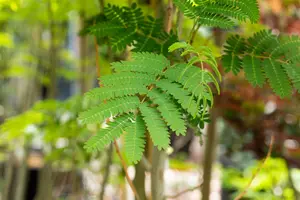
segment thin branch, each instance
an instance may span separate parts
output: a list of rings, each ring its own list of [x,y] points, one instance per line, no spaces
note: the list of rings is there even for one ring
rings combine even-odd
[[[198,31],[200,27],[200,24],[197,24],[195,27],[195,28],[192,33],[191,35],[190,42],[189,40],[190,45],[192,45],[196,36]]]
[[[181,26],[183,26],[183,22],[184,16],[182,12],[178,9],[177,14],[177,19],[176,23],[177,31],[178,38],[180,38],[182,31],[183,27]]]
[[[177,198],[182,195],[186,193],[191,192],[195,190],[200,188],[202,185],[201,183],[200,185],[198,185],[194,187],[186,189],[174,195],[166,196],[167,199],[173,199]]]
[[[67,180],[68,176],[66,174],[64,175],[63,176],[61,183],[60,182],[59,187],[57,191],[56,193],[55,191],[55,196],[54,194],[55,198],[57,198],[58,199],[61,195],[65,187]]]
[[[100,11],[103,12],[104,10],[105,5],[104,0],[98,0],[100,8]]]
[[[247,191],[251,185],[253,181],[256,177],[260,171],[264,166],[264,165],[267,160],[271,155],[272,150],[273,148],[274,138],[274,134],[272,134],[268,152],[266,157],[260,165],[252,176],[248,184],[243,190],[234,200],[238,200],[242,199],[242,198],[247,192]]]
[[[56,86],[56,62],[56,46],[55,42],[56,36],[55,25],[53,13],[53,6],[51,2],[51,0],[49,0],[48,3],[48,9],[49,27],[50,36],[49,57],[49,70],[50,82],[48,94],[48,97],[54,99],[56,96],[57,89]]]
[[[197,24],[196,21],[194,21],[192,29],[190,30],[189,37],[188,41],[191,41],[192,36],[195,28]]]
[[[133,183],[130,178],[127,171],[127,166],[125,160],[124,160],[122,155],[121,154],[119,147],[115,139],[114,141],[114,145],[117,153],[119,157],[123,167],[125,174],[127,180],[137,200],[140,200],[139,196],[135,187],[133,184]]]
[[[166,15],[165,30],[167,33],[171,33],[170,32],[172,28],[172,24],[173,12],[173,4],[172,0],[168,0],[168,5]]]
[[[101,74],[100,72],[99,57],[98,47],[96,35],[94,38],[95,52],[96,66],[97,77],[100,78]],[[101,88],[100,84],[99,85]]]

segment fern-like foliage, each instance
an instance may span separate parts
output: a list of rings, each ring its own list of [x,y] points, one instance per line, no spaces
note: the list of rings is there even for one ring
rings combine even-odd
[[[240,21],[244,21],[249,20],[253,23],[258,21],[259,17],[259,12],[257,0],[197,0],[191,1],[193,0],[174,0],[174,2],[179,9],[188,17],[194,20],[197,24],[202,25],[216,27],[224,28],[226,29],[235,26],[235,22],[236,20]]]
[[[94,21],[89,24],[85,29],[80,32],[83,34],[92,34],[96,36],[100,40],[109,41],[109,44],[112,46],[113,50],[120,51],[124,50],[128,46],[133,46],[135,52],[149,52],[162,53],[166,55],[168,51],[168,46],[177,41],[177,37],[174,33],[168,34],[163,30],[163,21],[160,19],[155,19],[149,16],[145,17],[139,7],[138,9],[135,3],[130,7],[122,7],[108,4],[105,8],[102,17],[94,18]]]
[[[101,130],[86,143],[85,148],[90,151],[101,150],[112,141],[125,132],[125,153],[129,161],[135,163],[141,159],[145,143],[145,135],[147,131],[154,144],[159,149],[166,149],[170,143],[170,130],[174,132],[178,135],[185,135],[186,129],[186,121],[189,119],[198,119],[203,124],[203,120],[207,120],[207,113],[208,105],[212,105],[212,86],[219,87],[216,77],[220,77],[216,67],[216,62],[209,49],[204,48],[201,53],[197,53],[195,49],[186,43],[175,43],[170,49],[170,52],[180,48],[185,50],[183,55],[189,52],[196,53],[196,58],[192,57],[188,63],[184,63],[171,65],[168,59],[161,55],[145,52],[132,54],[133,60],[117,62],[111,63],[116,73],[104,76],[101,79],[103,87],[94,89],[86,93],[86,97],[93,100],[101,100],[100,105],[92,108],[82,113],[79,117],[82,123],[102,123],[109,118],[114,120],[108,123],[108,128]],[[211,65],[212,72],[204,68],[198,68],[196,64],[202,65],[205,63]]]
[[[297,36],[287,36],[283,35],[277,36],[270,31],[264,30],[255,34],[249,38],[244,38],[238,35],[236,35],[229,37],[225,46],[225,55],[222,56],[222,62],[226,72],[232,71],[234,74],[238,74],[241,69],[244,69],[246,78],[252,85],[262,87],[265,83],[266,78],[274,92],[282,98],[290,96],[292,91],[292,83],[299,92],[300,90],[299,84],[300,78],[300,38]]]

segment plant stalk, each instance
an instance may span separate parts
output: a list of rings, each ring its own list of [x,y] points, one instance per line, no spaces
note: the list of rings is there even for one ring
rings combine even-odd
[[[209,200],[210,190],[211,176],[213,168],[213,163],[215,159],[216,144],[217,136],[216,128],[217,116],[217,108],[212,108],[210,114],[211,112],[211,121],[208,125],[207,134],[207,139],[205,145],[205,149],[203,167],[203,186],[201,191],[202,193],[202,199],[200,200]]]
[[[87,67],[86,63],[87,55],[87,37],[85,36],[81,36],[79,39],[79,43],[80,69],[80,90],[81,94],[83,94],[88,91],[86,78],[87,74]],[[85,15],[84,11],[81,11],[80,14],[79,23],[80,25],[80,29],[84,28],[85,16]]]
[[[51,163],[46,163],[39,173],[38,187],[38,191],[36,195],[35,200],[52,200],[52,187],[53,189],[52,168]]]
[[[164,177],[165,163],[167,159],[167,154],[163,151],[158,150],[155,146],[153,149],[152,156],[152,161],[151,180],[151,192],[152,200],[162,200],[165,198],[164,193]]]
[[[13,174],[14,164],[15,157],[13,152],[10,152],[8,155],[8,160],[6,162],[4,174],[4,186],[2,198],[4,200],[10,200],[10,196],[11,186],[13,178]]]
[[[145,184],[145,169],[143,163],[142,165],[142,161],[139,162],[139,163],[135,165],[135,177],[133,181],[133,183],[137,189],[137,192],[140,198],[140,200],[146,200]]]
[[[50,83],[48,97],[54,99],[56,96],[56,46],[55,41],[56,35],[55,30],[55,26],[53,14],[53,10],[51,0],[48,0],[48,10],[49,24],[50,38],[49,57],[49,66],[48,64],[50,79]]]
[[[29,153],[29,151],[28,147],[24,147],[24,156],[21,162],[17,172],[17,184],[15,194],[15,200],[23,200],[25,195],[25,191],[27,180],[27,174],[28,170],[27,161]]]

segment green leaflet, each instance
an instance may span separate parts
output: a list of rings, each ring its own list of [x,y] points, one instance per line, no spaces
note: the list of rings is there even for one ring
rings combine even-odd
[[[137,108],[139,104],[139,100],[138,97],[135,96],[131,97],[125,97],[112,100],[111,100],[96,107],[94,107],[84,112],[82,112],[79,116],[80,121],[85,124],[90,123],[102,123],[105,119],[115,115],[120,114],[125,112],[129,112]]]
[[[197,104],[192,97],[188,91],[181,88],[179,84],[170,82],[166,79],[162,79],[156,83],[157,86],[164,91],[173,96],[184,109],[190,114],[195,118],[198,112]]]
[[[243,58],[243,64],[246,78],[253,86],[257,86],[262,87],[265,82],[264,76],[263,73],[261,66],[261,60],[255,57],[252,57],[248,55]]]
[[[154,103],[158,105],[157,109],[161,114],[162,118],[166,121],[167,125],[178,135],[185,135],[186,131],[186,126],[185,122],[182,117],[183,117],[183,114],[181,113],[176,105],[166,94],[162,93],[158,90],[157,89],[153,89],[147,94],[153,102]]]
[[[178,49],[181,49],[185,50],[181,53],[181,57],[190,54],[196,54],[196,55],[191,57],[188,62],[188,63],[185,68],[181,74],[181,75],[185,74],[186,70],[190,68],[191,68],[192,65],[197,64],[195,63],[200,64],[202,72],[204,69],[203,63],[207,63],[220,81],[221,81],[221,75],[218,69],[216,58],[214,56],[210,48],[203,46],[198,47],[198,50],[189,44],[188,44],[184,42],[177,42],[175,43],[169,47],[169,51],[172,52]],[[218,84],[216,84],[217,89],[218,88]],[[211,78],[215,79],[213,76]],[[195,68],[194,66],[193,69]]]
[[[120,24],[116,24],[111,22],[103,22],[98,24],[97,24],[91,28],[90,29],[90,33],[94,34],[95,35],[100,38],[112,35],[114,35],[118,32],[121,32],[126,31],[126,27]]]
[[[222,56],[222,60],[223,66],[225,70],[225,72],[229,72],[232,71],[236,76],[239,73],[242,68],[242,60],[238,57],[240,56],[233,54],[235,53],[229,53],[231,54],[227,54]]]
[[[155,54],[146,52],[141,52],[137,53],[133,53],[132,56],[133,59],[140,62],[141,64],[146,65],[149,67],[152,66],[153,68],[157,68],[162,70],[163,69],[166,67],[170,66],[170,62],[167,58],[162,55]]]
[[[202,10],[205,12],[219,14],[217,15],[231,16],[231,17],[240,21],[246,21],[247,17],[248,17],[246,13],[242,12],[239,8],[233,5],[223,4],[220,2],[216,2],[210,5],[214,5],[212,6],[207,6]]]
[[[141,116],[139,115],[138,114],[131,124],[125,128],[125,138],[124,136],[125,142],[125,152],[126,156],[128,159],[129,163],[133,163],[135,164],[142,158],[146,142],[145,139],[146,128],[143,120]]]
[[[187,89],[194,96],[201,99],[206,99],[210,101],[213,101],[213,97],[211,93],[209,92],[207,87],[209,83],[213,82],[216,84],[216,88],[220,86],[213,80],[209,74],[211,74],[211,73],[207,71],[203,71],[200,69],[195,67],[191,67],[187,69],[186,68],[186,64],[177,64],[165,72],[164,76],[168,78],[169,80],[177,82],[183,85],[183,87]],[[186,69],[183,75],[182,76],[180,75],[184,70],[185,69]]]
[[[120,25],[126,26],[127,24],[125,18],[126,15],[124,11],[123,13],[123,8],[115,5],[107,4],[109,5],[104,8],[104,14],[107,19],[112,22],[115,23],[122,24]]]
[[[136,73],[132,72],[128,71],[130,72],[114,73],[116,74],[107,75],[103,76],[99,79],[102,85],[103,83],[104,87],[109,87],[116,86],[121,87],[124,85],[129,85],[131,84],[136,85],[134,84],[148,85],[154,82],[155,82],[155,77],[149,76],[148,74],[142,73]]]
[[[109,127],[105,129],[101,129],[96,135],[91,137],[86,143],[84,147],[88,152],[99,151],[103,150],[104,148],[114,140],[118,138],[123,132],[125,127],[130,126],[132,123],[130,119],[134,116],[127,114],[117,118],[112,122],[109,123]]]
[[[162,31],[161,32],[163,25],[163,20],[161,19],[155,19],[151,17],[147,17],[143,24],[140,27],[141,31],[140,32],[135,39],[137,43],[133,46],[136,47],[132,50],[135,52],[144,52],[161,53],[165,55],[169,54],[168,53],[167,48],[173,43],[177,41],[178,41],[177,36],[173,33],[167,34],[166,32]]]
[[[178,64],[173,66],[168,70],[164,74],[164,76],[171,80],[182,84],[184,88],[188,90],[192,95],[191,99],[197,96],[197,103],[198,107],[202,102],[206,106],[209,100],[211,107],[213,104],[213,93],[211,87],[208,83],[213,83],[217,90],[218,94],[220,93],[220,89],[219,84],[217,79],[222,80],[221,75],[218,68],[216,59],[213,55],[211,50],[207,47],[203,46],[198,47],[198,51],[192,46],[184,42],[177,42],[169,47],[169,51],[174,51],[178,49],[184,49],[180,56],[184,56],[190,54],[192,55],[187,64]],[[214,74],[204,68],[204,64],[208,64],[214,73]],[[195,66],[193,66],[198,64],[199,68]]]
[[[277,94],[281,97],[288,97],[291,95],[291,91],[292,89],[287,76],[283,70],[280,64],[275,62],[270,59],[266,59],[263,63],[263,64],[265,71],[266,77],[268,78],[270,85],[275,92]]]
[[[223,56],[222,57],[222,62],[224,69],[225,67],[225,72],[227,72],[232,71],[236,76],[242,68],[242,61],[239,57],[238,54],[246,49],[245,39],[237,35],[236,35],[228,38],[226,42],[227,43],[225,46],[224,45],[226,54]]]
[[[299,93],[300,91],[300,66],[295,64],[284,64],[282,65],[285,71],[289,77],[291,79],[294,86],[298,91]]]
[[[112,67],[118,72],[131,72],[129,71],[136,72],[140,72],[147,73],[155,75],[162,73],[162,70],[170,65],[168,60],[164,57],[162,55],[158,55],[149,53],[133,53],[131,58],[135,59],[134,61],[130,61],[116,62],[112,63]]]
[[[118,35],[112,36],[111,41],[111,43],[113,50],[117,51],[121,51],[126,48],[127,45],[132,45],[136,36],[136,34],[134,30],[129,29],[122,32],[119,32]]]
[[[247,47],[246,52],[248,52],[255,55],[260,55],[267,51],[269,50],[267,49],[273,49],[274,47],[274,45],[278,45],[278,41],[276,37],[276,36],[271,33],[271,30],[264,30],[254,34],[252,37],[248,38],[248,42],[249,42]]]
[[[246,15],[252,23],[256,23],[259,19],[260,16],[259,11],[259,6],[257,0],[242,0],[244,1],[236,0],[219,0],[215,2],[217,3],[224,4],[228,6],[230,9],[230,7],[234,7],[234,10],[238,9],[238,13],[235,15]],[[237,19],[239,18],[235,17],[233,17]],[[245,19],[241,20],[239,21],[245,21],[243,20]]]
[[[97,99],[101,101],[106,100],[117,98],[117,97],[132,96],[136,94],[146,94],[148,90],[147,89],[145,86],[145,85],[137,83],[134,84],[130,83],[132,84],[120,85],[122,86],[118,85],[111,87],[109,87],[95,88],[86,93],[85,96],[90,99]]]
[[[167,127],[167,126],[162,119],[160,113],[155,109],[157,108],[149,107],[149,104],[144,103],[140,105],[139,109],[148,130],[153,143],[159,150],[168,148],[170,143],[169,133]]]
[[[282,55],[283,53],[289,59],[290,59],[289,55],[291,54],[293,57],[293,52],[298,52],[298,56],[299,55],[300,43],[300,39],[298,36],[294,35],[295,36],[282,37],[279,45],[271,50],[270,55],[270,57],[278,58],[277,57]],[[291,60],[293,60],[292,58]]]

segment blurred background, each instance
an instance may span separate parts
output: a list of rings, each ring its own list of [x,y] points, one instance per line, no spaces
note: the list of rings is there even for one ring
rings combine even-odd
[[[107,151],[90,154],[83,149],[84,142],[96,131],[98,127],[80,125],[77,120],[78,113],[86,107],[81,95],[89,89],[97,86],[95,53],[99,54],[100,75],[111,73],[110,62],[126,59],[128,51],[114,53],[109,46],[100,44],[96,48],[93,36],[79,36],[78,33],[89,19],[100,12],[107,3],[127,6],[136,1],[146,15],[163,16],[168,1],[157,0],[0,0],[0,125],[0,200],[96,199],[115,200],[129,200],[135,199],[124,177],[124,172],[115,151],[112,146],[107,147]],[[300,200],[300,96],[296,92],[291,99],[281,99],[272,94],[269,88],[252,88],[241,73],[237,76],[225,74],[221,95],[217,97],[210,124],[200,133],[192,128],[188,129],[187,137],[172,136],[172,146],[168,151],[164,179],[166,199],[201,199],[200,188],[195,189],[175,198],[173,195],[187,188],[191,188],[203,182],[203,170],[212,168],[212,177],[210,181],[210,200],[229,200],[234,198],[249,182],[253,174],[266,156],[270,145],[272,134],[275,138],[272,153],[242,199]],[[234,30],[248,36],[264,28],[269,28],[276,32],[300,35],[300,0],[259,0],[261,14],[260,25],[243,23]],[[208,45],[217,57],[223,52],[220,47],[229,35],[229,31],[217,29],[201,28],[197,34],[193,45]],[[176,27],[180,39],[186,38],[193,24],[191,20],[182,17],[182,13],[175,11],[174,20],[180,21],[180,26]],[[150,174],[146,170],[145,195],[150,196]],[[128,171],[132,179],[139,171],[139,166],[129,166]],[[211,145],[205,142],[210,137],[215,137]],[[204,156],[212,159],[211,163],[205,162]],[[139,180],[134,179],[135,184],[139,184]],[[119,143],[122,147],[122,138]]]

